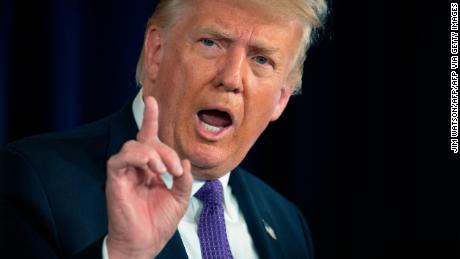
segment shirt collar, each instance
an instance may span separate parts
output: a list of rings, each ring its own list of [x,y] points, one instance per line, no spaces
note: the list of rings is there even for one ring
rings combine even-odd
[[[133,102],[132,107],[134,117],[138,130],[142,126],[144,107],[143,96],[143,92],[142,87],[139,92],[135,98]],[[224,203],[228,205],[229,199],[227,192],[228,184],[230,173],[228,173],[223,176],[219,178],[223,187],[224,199]],[[192,196],[202,187],[205,182],[206,181],[194,179],[192,185]],[[170,174],[167,173],[162,175],[162,177],[167,187],[170,189],[172,188],[173,180]]]

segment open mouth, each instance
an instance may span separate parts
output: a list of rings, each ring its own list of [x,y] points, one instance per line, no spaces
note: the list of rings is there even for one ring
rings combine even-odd
[[[212,110],[202,110],[198,112],[198,117],[201,122],[206,130],[213,133],[218,133],[222,131],[224,129],[232,125],[232,119],[229,113],[215,109],[210,109]]]

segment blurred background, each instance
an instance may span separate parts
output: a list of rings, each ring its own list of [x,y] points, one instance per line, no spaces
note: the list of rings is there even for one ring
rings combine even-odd
[[[317,43],[310,51],[305,65],[302,95],[294,97],[281,119],[270,125],[243,162],[243,166],[267,182],[299,207],[309,223],[313,234],[316,258],[460,258],[460,200],[459,156],[450,152],[450,3],[440,1],[424,1],[397,3],[393,1],[330,1],[330,18]],[[137,93],[134,77],[136,64],[142,45],[146,21],[154,9],[155,0],[128,1],[124,0],[58,0],[24,1],[0,0],[0,145],[28,136],[50,131],[62,131],[102,118],[116,111]]]

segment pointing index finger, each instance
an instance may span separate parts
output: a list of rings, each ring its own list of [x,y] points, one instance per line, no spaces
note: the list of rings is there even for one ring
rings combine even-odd
[[[153,141],[158,139],[158,121],[159,111],[157,102],[153,96],[145,96],[144,99],[144,113],[142,125],[140,130],[137,135],[137,140],[143,143]]]

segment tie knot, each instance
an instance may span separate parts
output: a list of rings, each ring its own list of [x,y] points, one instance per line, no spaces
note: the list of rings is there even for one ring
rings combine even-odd
[[[202,201],[204,206],[209,205],[220,206],[222,203],[222,198],[223,188],[219,180],[209,180],[205,182],[205,183],[198,191],[195,195],[195,197]]]

